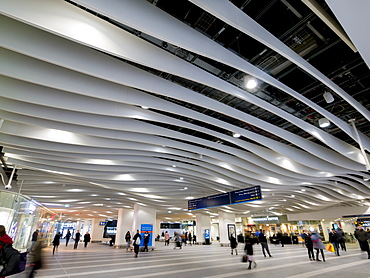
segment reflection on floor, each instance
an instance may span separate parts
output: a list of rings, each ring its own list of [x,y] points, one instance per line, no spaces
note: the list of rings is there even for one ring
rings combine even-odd
[[[86,249],[82,242],[75,251],[72,244],[66,248],[62,242],[57,253],[53,257],[51,248],[44,249],[43,256],[44,267],[37,271],[36,278],[68,277],[109,278],[128,277],[132,278],[147,277],[176,278],[187,277],[194,278],[207,277],[211,278],[236,277],[256,277],[261,278],[266,277],[270,278],[281,277],[297,278],[314,277],[370,277],[370,262],[367,258],[366,252],[361,252],[358,244],[349,244],[347,252],[343,252],[338,256],[325,250],[326,262],[309,261],[306,248],[301,245],[286,245],[285,247],[269,245],[272,258],[262,256],[261,245],[254,245],[255,258],[258,266],[247,271],[248,264],[241,262],[244,244],[238,244],[238,256],[232,255],[229,247],[220,247],[218,243],[210,245],[201,245],[185,246],[181,249],[174,250],[173,245],[165,247],[163,242],[156,243],[156,251],[140,253],[138,258],[134,258],[134,254],[123,249],[118,249],[98,243],[89,244]]]

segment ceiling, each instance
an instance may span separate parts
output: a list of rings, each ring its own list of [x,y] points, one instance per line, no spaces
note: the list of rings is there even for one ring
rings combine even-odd
[[[356,33],[351,43],[351,30],[358,30],[358,13],[351,14],[352,10],[369,10],[362,6],[338,7],[344,1],[280,0],[263,1],[251,0],[176,0],[139,1],[134,0],[86,0],[64,1],[30,0],[1,0],[0,46],[1,66],[0,87],[0,143],[2,147],[2,168],[5,180],[14,172],[12,191],[21,192],[66,218],[89,217],[117,218],[117,208],[132,208],[137,203],[157,208],[158,219],[176,220],[194,217],[187,209],[187,200],[258,185],[262,188],[263,200],[202,211],[212,215],[221,210],[239,215],[278,215],[318,210],[331,206],[370,206],[369,159],[370,140],[369,107],[370,72],[366,42]],[[258,81],[257,87],[248,90],[244,82],[252,77]],[[344,32],[334,14],[336,10],[342,11]],[[330,120],[330,127],[318,127],[321,117]],[[322,95],[328,91],[335,100],[328,104]]]

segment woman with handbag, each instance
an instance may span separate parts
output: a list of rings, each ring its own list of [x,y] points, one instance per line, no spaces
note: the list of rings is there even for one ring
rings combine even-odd
[[[127,252],[130,248],[131,236],[131,235],[129,231],[128,230],[125,236],[126,244],[127,244],[126,249]]]
[[[139,230],[136,231],[138,232],[134,235],[133,239],[133,243],[135,255],[135,259],[136,258],[138,257],[139,249],[141,241],[141,236],[139,232]]]
[[[256,268],[257,264],[254,260],[253,254],[253,245],[256,241],[255,238],[253,238],[250,231],[248,231],[245,237],[245,245],[244,249],[246,253],[247,259],[248,263],[249,261],[249,265],[248,269],[251,269],[252,261],[254,264],[254,268]],[[244,258],[243,259],[244,261]]]
[[[322,238],[319,233],[315,230],[314,232],[313,230],[311,237],[313,244],[313,248],[317,251],[316,254],[316,261],[322,261],[320,260],[319,259],[319,251],[321,251],[322,259],[325,263],[324,251],[325,247],[321,239],[323,239]]]

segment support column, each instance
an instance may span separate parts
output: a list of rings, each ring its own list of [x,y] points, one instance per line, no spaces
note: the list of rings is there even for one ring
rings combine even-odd
[[[132,226],[133,236],[136,232],[136,230],[139,230],[142,235],[142,242],[140,246],[143,246],[143,233],[145,232],[142,228],[146,229],[144,224],[151,225],[152,225],[152,232],[150,233],[149,250],[153,250],[155,247],[155,239],[154,241],[156,234],[156,209],[151,207],[143,206],[135,203],[134,208],[134,213],[133,217]]]
[[[91,242],[101,242],[103,237],[104,230],[104,226],[99,226],[100,222],[104,222],[106,220],[103,218],[93,218],[91,221],[91,229],[90,234],[91,238]]]
[[[133,236],[131,229],[132,229],[133,215],[134,214],[133,210],[124,209],[119,207],[118,212],[117,227],[116,238],[114,248],[126,248],[126,243],[125,236],[127,231],[130,231],[132,238]]]
[[[211,224],[210,217],[211,216],[199,213],[197,214],[196,215],[196,243],[200,244],[204,244],[205,242],[205,231],[207,228],[210,232],[211,226]]]
[[[89,232],[91,235],[91,219],[84,219],[83,222],[84,222],[82,232],[80,229],[81,235],[83,235],[87,232]]]
[[[82,221],[78,220],[76,223],[76,229],[73,235],[74,238],[74,235],[78,232],[76,231],[80,231],[80,234],[82,232],[81,228],[82,224]]]
[[[221,211],[219,213],[218,211],[219,223],[219,224],[220,246],[230,246],[229,233],[233,233],[233,237],[237,238],[236,231],[235,218],[235,214],[234,214]]]

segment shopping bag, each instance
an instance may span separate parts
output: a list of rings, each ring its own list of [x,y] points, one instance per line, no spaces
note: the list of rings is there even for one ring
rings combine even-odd
[[[335,252],[335,250],[333,244],[330,243],[326,245],[326,250],[330,252]]]

